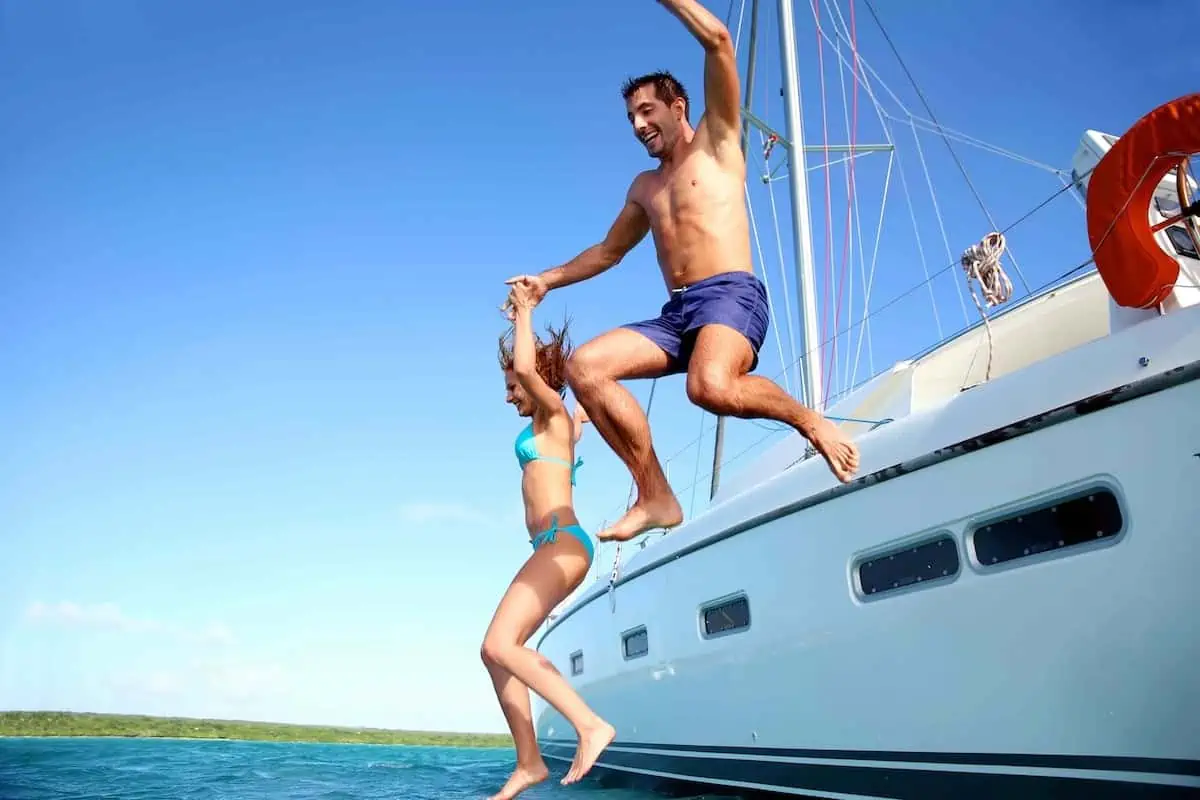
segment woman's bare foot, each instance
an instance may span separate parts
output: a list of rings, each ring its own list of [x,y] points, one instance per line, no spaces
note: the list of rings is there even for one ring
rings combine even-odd
[[[527,789],[545,780],[550,775],[544,762],[540,762],[536,767],[523,767],[518,765],[509,779],[498,793],[488,798],[488,800],[511,800]]]
[[[838,480],[844,483],[850,481],[859,466],[859,452],[857,446],[835,425],[825,418],[815,414],[811,424],[811,428],[805,435],[816,449],[825,459]]]
[[[615,728],[600,719],[596,726],[580,732],[575,757],[567,774],[560,782],[563,786],[575,783],[582,779],[591,769],[601,754],[613,740],[616,734]]]
[[[673,494],[665,493],[659,497],[645,500],[640,498],[615,524],[599,532],[596,537],[602,541],[627,541],[651,529],[675,527],[682,522],[682,509]]]

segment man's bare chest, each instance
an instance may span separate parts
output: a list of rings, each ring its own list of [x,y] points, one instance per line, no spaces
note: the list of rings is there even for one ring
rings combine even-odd
[[[669,174],[658,176],[646,183],[642,196],[642,205],[652,219],[670,218],[695,211],[701,211],[715,204],[723,203],[728,192],[728,180],[719,170],[683,166]]]

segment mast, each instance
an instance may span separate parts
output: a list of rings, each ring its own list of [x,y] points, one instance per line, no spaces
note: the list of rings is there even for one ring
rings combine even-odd
[[[791,144],[788,150],[788,166],[795,261],[800,329],[799,400],[818,412],[822,411],[822,382],[817,319],[813,250],[808,201],[807,176],[793,9],[791,0],[779,0],[778,5],[784,102],[786,117],[786,135]]]

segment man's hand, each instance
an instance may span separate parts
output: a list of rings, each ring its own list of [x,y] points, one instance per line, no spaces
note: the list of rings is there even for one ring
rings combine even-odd
[[[539,276],[521,275],[510,278],[504,282],[510,286],[510,292],[501,308],[502,313],[509,321],[513,321],[517,312],[530,310],[543,299],[548,290],[545,280]]]
[[[549,289],[545,279],[538,275],[519,275],[506,280],[505,284],[515,288],[520,287],[521,291],[527,294],[534,305],[540,302],[545,296]]]
[[[520,312],[532,310],[540,301],[540,297],[536,296],[533,287],[533,281],[515,281],[511,286],[509,301],[513,308]]]

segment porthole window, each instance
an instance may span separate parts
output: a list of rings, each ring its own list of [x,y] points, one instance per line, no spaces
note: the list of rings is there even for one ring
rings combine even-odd
[[[1114,493],[1105,487],[1096,489],[1007,515],[978,525],[971,538],[976,560],[985,567],[1031,558],[1042,553],[1075,547],[1116,536],[1125,527],[1120,505]]]
[[[740,632],[749,628],[750,620],[750,613],[748,599],[743,593],[734,597],[712,602],[701,608],[701,628],[706,638]]]
[[[622,635],[622,646],[624,658],[629,659],[638,658],[648,654],[648,634],[645,626],[641,626],[633,630],[627,632]]]
[[[901,590],[912,585],[954,577],[958,574],[960,567],[959,554],[953,538],[947,534],[942,534],[930,539],[883,552],[859,563],[857,571],[860,590],[864,596],[871,597]]]

